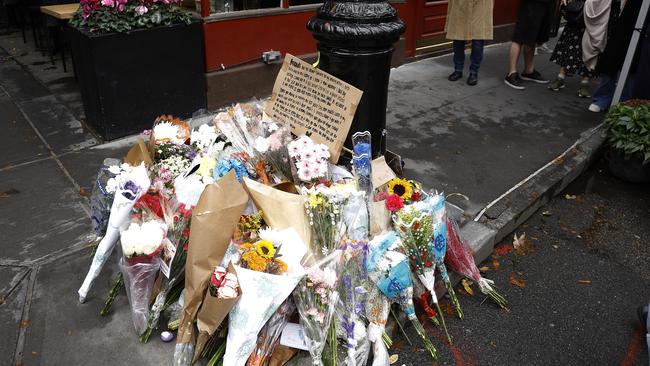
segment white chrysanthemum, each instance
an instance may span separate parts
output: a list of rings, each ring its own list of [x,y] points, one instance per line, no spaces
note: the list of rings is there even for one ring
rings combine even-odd
[[[262,154],[269,150],[269,143],[267,139],[260,136],[255,139],[254,143],[255,149]]]
[[[167,140],[174,143],[182,143],[185,141],[181,141],[178,136],[179,134],[179,127],[169,122],[162,122],[155,125],[153,129],[153,134],[156,141],[162,141]]]
[[[108,171],[113,174],[116,175],[120,174],[122,171],[121,167],[118,165],[113,165],[108,167]]]
[[[273,230],[275,229],[265,228],[267,229],[262,229],[260,230],[259,235],[260,239],[267,240],[273,243],[276,247],[282,244],[284,236],[284,235],[281,231]]]
[[[191,132],[190,140],[192,144],[194,144],[200,149],[205,149],[212,145],[218,136],[214,126],[203,124],[198,129]]]

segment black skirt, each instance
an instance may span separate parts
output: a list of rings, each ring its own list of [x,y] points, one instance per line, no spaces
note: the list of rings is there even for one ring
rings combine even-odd
[[[564,29],[553,51],[550,60],[560,66],[565,68],[567,74],[571,75],[576,74],[591,77],[591,73],[586,67],[583,61],[582,48],[582,39],[585,29],[584,27],[576,27],[567,25]]]

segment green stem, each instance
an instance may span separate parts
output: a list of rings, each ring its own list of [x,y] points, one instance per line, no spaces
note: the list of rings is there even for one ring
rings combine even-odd
[[[437,359],[438,354],[436,349],[426,335],[426,333],[423,327],[417,318],[414,316],[409,318],[410,319],[417,333],[419,334],[423,341],[426,349],[428,350],[431,356],[434,360]]]
[[[412,343],[410,339],[404,329],[402,325],[399,321],[391,306],[391,313],[400,330],[411,347],[412,345]]]
[[[450,344],[453,344],[452,341],[451,337],[448,332],[445,321],[444,316],[442,312],[438,302],[436,302],[438,301],[434,302],[441,319],[444,330]]]
[[[120,289],[124,287],[124,280],[121,271],[115,281],[113,286],[109,292],[103,309],[101,311],[99,315],[104,316],[108,314],[111,308],[114,301],[117,297]]]
[[[444,281],[450,297],[460,319],[463,319],[463,313],[458,299],[456,295],[453,287],[450,281],[446,280],[447,281]]]
[[[218,363],[217,362],[221,361],[225,352],[226,346],[226,342],[224,341],[217,349],[213,355],[210,359],[206,366],[214,366]]]

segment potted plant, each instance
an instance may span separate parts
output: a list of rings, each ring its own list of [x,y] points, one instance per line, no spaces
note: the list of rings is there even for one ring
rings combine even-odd
[[[180,0],[81,0],[79,9],[70,22],[67,32],[67,38],[71,46],[76,75],[79,84],[87,122],[103,138],[110,140],[138,132],[150,127],[156,116],[163,114],[170,114],[184,118],[200,109],[207,108],[203,36],[201,22],[193,18],[191,13],[179,6]]]
[[[629,182],[640,183],[650,181],[650,100],[632,100],[612,106],[605,117],[605,124],[608,130],[608,140],[611,148],[608,152],[609,168],[614,175]]]

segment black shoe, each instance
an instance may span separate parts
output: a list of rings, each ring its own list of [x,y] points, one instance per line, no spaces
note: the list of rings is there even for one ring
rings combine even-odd
[[[514,72],[506,76],[504,80],[505,84],[515,89],[520,90],[524,90],[525,88],[524,84],[518,73]]]
[[[535,83],[546,84],[550,81],[542,77],[542,75],[536,70],[534,70],[530,73],[522,73],[521,75],[521,79],[528,81],[537,82]]]
[[[453,73],[449,75],[448,80],[451,81],[456,81],[462,78],[462,72],[458,71],[454,71]]]
[[[477,73],[473,73],[471,72],[467,80],[467,84],[471,86],[475,86],[476,85],[478,80],[477,75]]]

